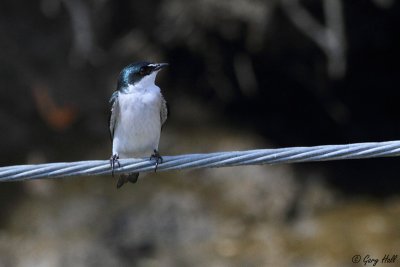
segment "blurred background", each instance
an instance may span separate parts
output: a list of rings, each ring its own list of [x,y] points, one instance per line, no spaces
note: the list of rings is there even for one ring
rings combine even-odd
[[[159,74],[157,81],[170,105],[171,115],[162,133],[160,151],[163,155],[295,146],[303,146],[374,141],[397,140],[400,135],[400,30],[400,5],[396,0],[343,1],[339,0],[153,0],[149,1],[71,0],[5,1],[0,2],[0,77],[1,165],[104,159],[109,159],[111,151],[108,129],[109,97],[115,89],[119,70],[133,61],[169,62],[170,66]],[[153,173],[142,176],[136,185],[128,184],[119,190],[115,188],[117,177],[82,177],[0,184],[0,266],[351,266],[357,266],[350,261],[355,254],[382,259],[385,254],[400,254],[399,158],[377,159],[266,166],[253,166]],[[399,260],[389,266],[400,266]]]

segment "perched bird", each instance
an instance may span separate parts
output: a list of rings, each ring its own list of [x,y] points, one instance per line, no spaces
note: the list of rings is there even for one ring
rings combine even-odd
[[[162,63],[137,62],[126,66],[120,73],[116,90],[112,95],[110,99],[111,109],[109,124],[110,134],[112,142],[112,155],[110,159],[110,163],[113,175],[116,166],[120,167],[119,158],[135,158],[148,156],[156,161],[155,171],[159,163],[163,162],[158,150],[161,129],[167,118],[168,113],[167,104],[161,93],[160,88],[154,83],[158,72],[169,64]],[[121,174],[116,187],[120,188],[124,183],[129,182],[135,183],[138,179],[139,173]]]

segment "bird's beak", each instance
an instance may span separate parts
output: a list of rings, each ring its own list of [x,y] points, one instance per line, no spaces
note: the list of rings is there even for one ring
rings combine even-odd
[[[155,63],[157,64],[152,64],[154,68],[154,71],[157,71],[169,65],[168,63]]]

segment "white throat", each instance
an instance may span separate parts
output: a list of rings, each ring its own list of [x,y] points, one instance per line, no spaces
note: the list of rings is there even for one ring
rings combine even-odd
[[[126,93],[145,92],[152,89],[153,88],[158,86],[155,85],[155,81],[158,71],[154,71],[154,72],[144,77],[138,82],[134,84],[129,84],[127,89]]]

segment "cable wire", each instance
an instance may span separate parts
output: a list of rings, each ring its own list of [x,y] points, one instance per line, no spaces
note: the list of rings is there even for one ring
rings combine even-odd
[[[286,163],[309,162],[335,160],[362,159],[369,158],[400,156],[400,141],[388,141],[386,142],[360,143],[341,145],[330,145],[307,147],[294,147],[271,149],[263,149],[242,151],[220,152],[201,154],[190,154],[174,156],[163,156],[163,162],[158,165],[157,171],[164,171],[190,169],[223,167],[247,165],[253,165]],[[90,161],[85,161],[28,165],[20,165],[0,167],[0,182],[26,180],[48,178],[59,178],[71,176],[106,175],[111,175],[111,169],[109,160],[94,160]],[[155,171],[155,161],[148,158],[140,159],[119,159],[121,167],[116,169],[113,173],[150,172]]]

